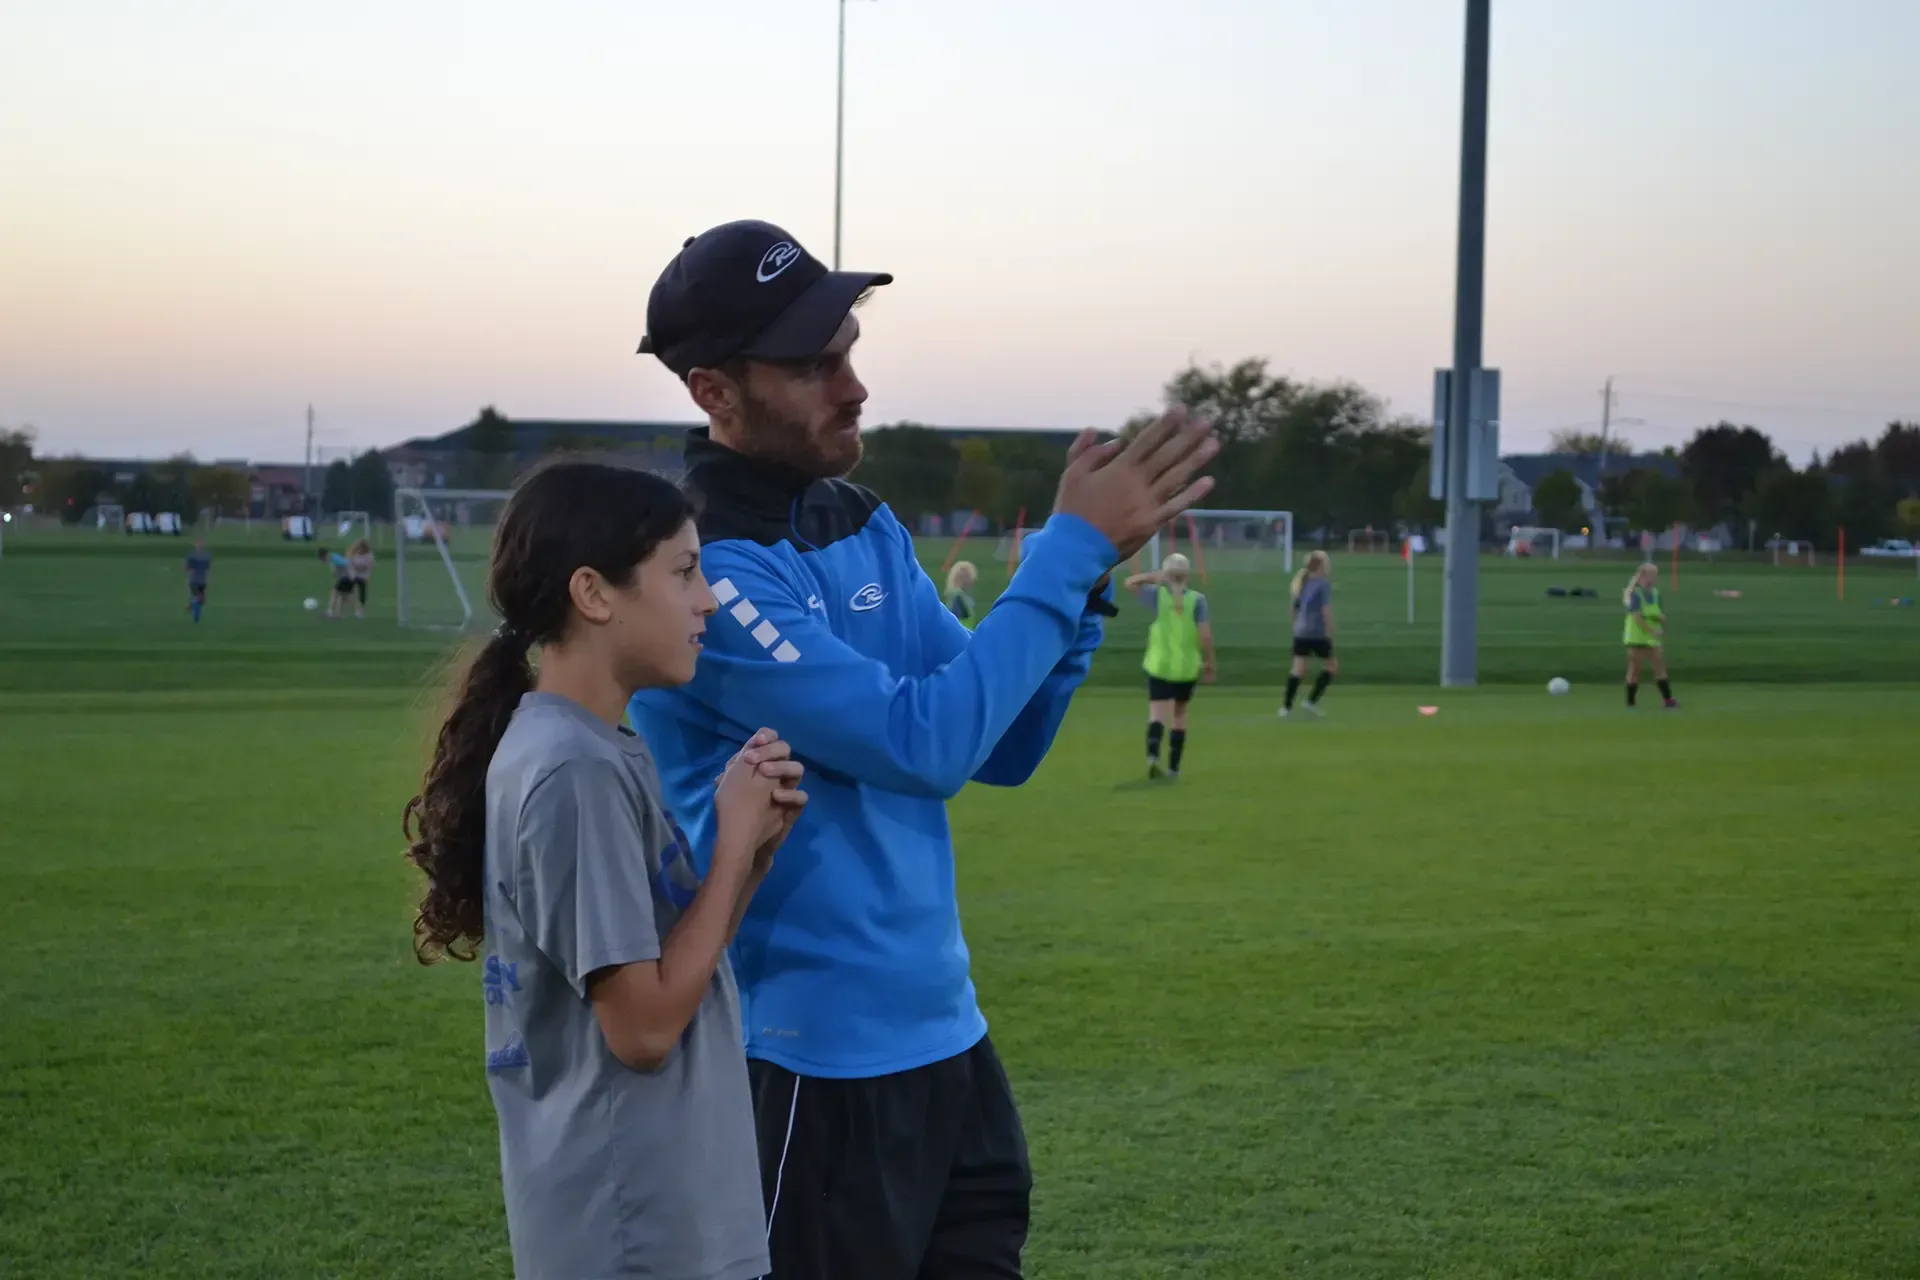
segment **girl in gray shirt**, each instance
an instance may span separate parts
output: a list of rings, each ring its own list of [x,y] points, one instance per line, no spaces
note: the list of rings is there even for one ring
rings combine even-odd
[[[467,669],[420,792],[406,808],[410,858],[427,877],[414,935],[419,958],[481,959],[486,1076],[497,1114],[508,1233],[519,1280],[754,1280],[770,1270],[738,996],[724,952],[773,855],[805,803],[800,767],[770,729],[756,732],[718,778],[716,847],[704,882],[692,871],[686,842],[664,806],[648,747],[620,723],[637,689],[684,683],[693,676],[702,630],[717,604],[699,569],[699,542],[684,498],[670,482],[637,470],[569,461],[537,471],[510,500],[495,539],[488,591],[502,624]]]
[[[1281,718],[1290,718],[1309,657],[1318,659],[1321,666],[1304,707],[1305,711],[1316,718],[1323,714],[1319,703],[1338,670],[1338,661],[1333,649],[1334,631],[1330,556],[1323,550],[1314,550],[1307,555],[1303,568],[1295,574],[1291,586],[1291,609],[1293,620],[1293,658],[1282,705],[1278,713]]]

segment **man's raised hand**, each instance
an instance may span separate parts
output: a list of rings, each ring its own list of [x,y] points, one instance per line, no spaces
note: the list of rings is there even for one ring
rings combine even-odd
[[[1093,443],[1091,433],[1083,433],[1070,450],[1054,508],[1086,519],[1117,547],[1119,561],[1130,559],[1162,526],[1203,499],[1213,486],[1213,479],[1196,473],[1217,454],[1219,446],[1208,423],[1189,417],[1183,408],[1174,408],[1127,442]]]

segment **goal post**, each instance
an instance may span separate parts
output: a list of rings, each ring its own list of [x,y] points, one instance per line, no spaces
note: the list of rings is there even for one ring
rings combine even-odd
[[[397,623],[402,627],[463,631],[473,626],[478,603],[484,603],[484,578],[494,523],[512,491],[397,488],[394,495],[394,574]],[[484,534],[483,548],[475,550],[480,534]]]
[[[1806,540],[1787,540],[1777,539],[1771,544],[1772,562],[1775,566],[1790,565],[1801,565],[1812,567],[1816,565],[1816,554],[1813,542]]]
[[[1527,526],[1515,526],[1510,532],[1506,552],[1507,556],[1537,558],[1544,554],[1545,558],[1556,560],[1560,558],[1562,534],[1558,528]]]
[[[1223,510],[1190,510],[1153,536],[1145,551],[1146,567],[1158,571],[1165,556],[1177,551],[1187,556],[1197,573],[1277,569],[1284,574],[1292,572],[1294,519],[1290,511],[1237,509]]]
[[[1347,549],[1350,554],[1359,553],[1387,553],[1392,547],[1392,541],[1388,533],[1368,526],[1362,529],[1349,530],[1347,541]]]

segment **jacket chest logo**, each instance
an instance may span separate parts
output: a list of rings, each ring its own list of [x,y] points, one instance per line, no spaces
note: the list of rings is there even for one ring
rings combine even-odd
[[[886,599],[886,593],[878,583],[869,583],[854,593],[849,601],[849,608],[855,612],[865,612],[878,608]]]

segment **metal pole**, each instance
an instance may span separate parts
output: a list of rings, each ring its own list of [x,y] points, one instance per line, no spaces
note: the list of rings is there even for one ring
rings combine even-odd
[[[1602,494],[1604,487],[1608,454],[1611,407],[1614,398],[1612,389],[1614,378],[1609,374],[1603,389],[1603,410],[1598,457],[1595,475],[1594,503],[1597,528],[1588,545],[1590,549],[1599,547],[1606,541],[1608,520],[1606,507]]]
[[[1477,680],[1477,605],[1480,506],[1467,498],[1470,437],[1478,425],[1468,421],[1471,386],[1482,357],[1482,334],[1490,0],[1467,0],[1453,369],[1447,450],[1445,582],[1441,682],[1444,687],[1472,686]]]
[[[1611,404],[1614,397],[1612,391],[1613,377],[1609,375],[1603,389],[1603,416],[1601,428],[1597,474],[1604,476],[1608,450]]]
[[[838,60],[837,85],[834,216],[833,254],[832,265],[834,270],[839,270],[841,265],[845,96],[846,26],[846,0],[839,0]]]

